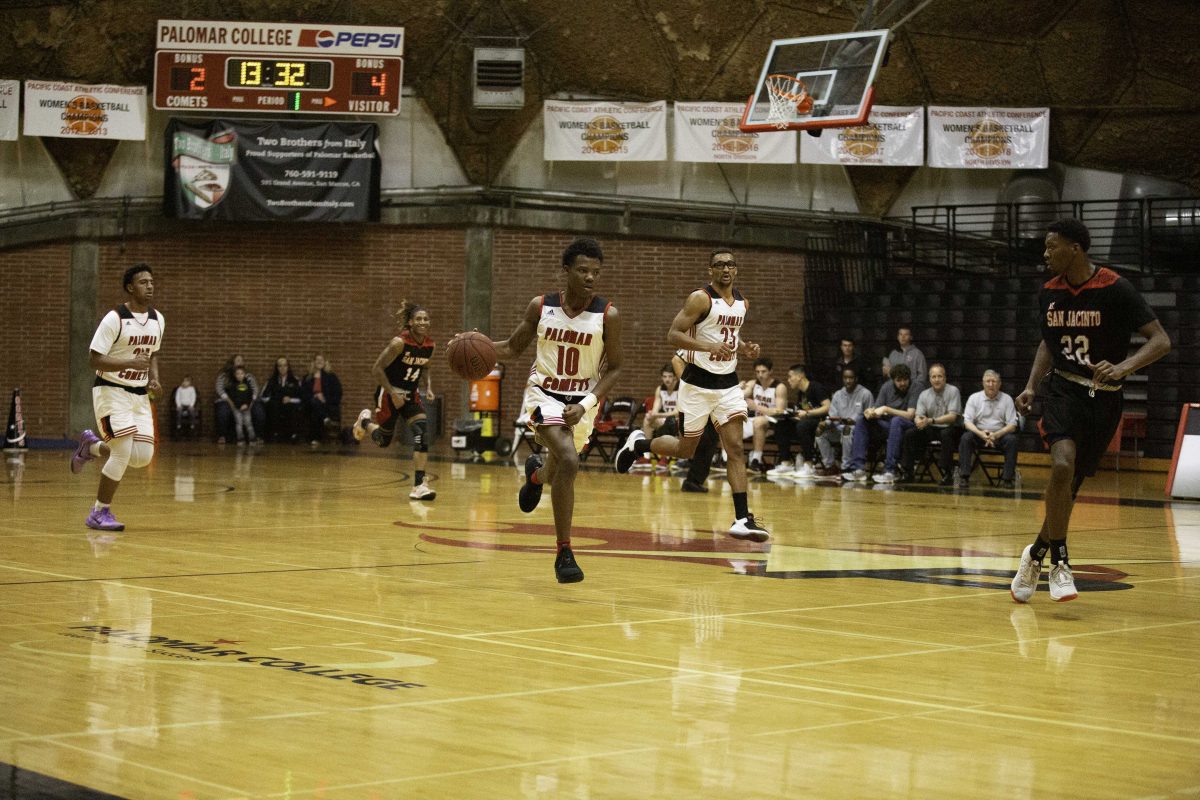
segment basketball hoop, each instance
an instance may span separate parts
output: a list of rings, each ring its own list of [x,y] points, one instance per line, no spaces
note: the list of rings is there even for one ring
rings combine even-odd
[[[765,80],[770,106],[770,110],[766,118],[768,123],[773,124],[778,130],[784,130],[800,115],[808,114],[812,110],[813,100],[804,83],[796,78],[785,74],[770,74]]]

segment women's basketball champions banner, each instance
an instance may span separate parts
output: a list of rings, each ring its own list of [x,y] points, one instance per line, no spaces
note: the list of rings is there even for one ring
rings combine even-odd
[[[18,126],[19,82],[15,80],[0,80],[0,141],[17,139]]]
[[[147,111],[147,91],[145,86],[87,85],[59,82],[26,80],[24,84],[25,108],[23,134],[29,136],[131,140],[144,140]]]
[[[739,125],[744,107],[743,103],[695,102],[675,102],[674,107],[674,160],[686,162],[724,163],[729,162],[791,164],[796,162],[796,138],[793,130],[761,134],[741,131]]]
[[[377,126],[371,123],[237,120],[170,120],[164,138],[166,162],[163,195],[164,212],[168,217],[246,221],[379,221],[380,159],[377,150]]]
[[[544,129],[544,159],[550,161],[666,161],[666,102],[641,103],[600,101],[589,102],[545,101],[543,113]]]
[[[1049,108],[975,108],[930,106],[928,110],[929,165],[933,167],[954,168],[1044,168],[1048,166]]]
[[[826,129],[820,137],[801,136],[801,163],[814,164],[870,165],[885,166],[921,166],[924,162],[924,107],[873,106],[866,125]]]

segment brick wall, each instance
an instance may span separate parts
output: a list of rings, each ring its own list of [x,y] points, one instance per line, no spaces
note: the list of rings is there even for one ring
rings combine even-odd
[[[59,437],[66,429],[68,386],[68,328],[70,247],[62,243],[0,251],[0,273],[3,277],[3,311],[0,315],[0,395],[3,399],[0,417],[6,423],[12,388],[21,387],[27,431],[34,437]]]
[[[265,383],[275,357],[288,356],[298,377],[306,371],[313,353],[324,352],[344,384],[343,415],[348,422],[375,389],[369,368],[392,334],[392,313],[404,297],[418,300],[431,311],[439,350],[432,367],[434,389],[443,395],[448,423],[461,412],[466,387],[447,368],[441,345],[462,328],[465,239],[463,230],[371,226],[215,226],[193,234],[102,244],[96,318],[123,299],[119,281],[125,267],[140,260],[150,263],[156,271],[156,301],[168,323],[160,360],[163,385],[172,389],[186,373],[197,383],[207,413],[216,373],[232,353],[243,353],[254,375]],[[70,245],[52,244],[0,252],[9,311],[0,318],[1,387],[22,386],[30,435],[51,438],[67,434],[67,304]],[[605,238],[606,263],[599,290],[619,307],[624,323],[625,368],[619,392],[644,397],[655,388],[659,367],[670,358],[665,333],[688,292],[707,282],[708,245]],[[803,256],[794,252],[739,249],[739,284],[751,303],[750,321],[743,333],[775,359],[779,376],[790,362],[803,359]],[[491,334],[505,339],[533,295],[560,288],[559,254],[573,235],[560,232],[504,229],[496,231]],[[532,346],[518,363],[508,365],[502,400],[506,428],[518,411],[522,384],[533,354]]]

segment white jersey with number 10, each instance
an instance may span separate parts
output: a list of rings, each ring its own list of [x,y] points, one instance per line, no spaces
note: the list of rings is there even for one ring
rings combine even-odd
[[[592,391],[598,382],[605,365],[604,320],[610,302],[598,296],[594,296],[586,309],[573,316],[567,314],[562,305],[562,293],[544,295],[537,330],[537,353],[529,378],[529,385],[537,386],[545,391],[568,396],[584,395]]]

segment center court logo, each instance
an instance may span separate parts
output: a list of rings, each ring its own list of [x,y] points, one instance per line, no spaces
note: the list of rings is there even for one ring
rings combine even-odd
[[[650,538],[645,531],[576,526],[572,531],[576,556],[667,560],[684,564],[718,566],[748,577],[780,579],[870,579],[1008,591],[1016,560],[1010,555],[960,549],[886,543],[864,543],[843,548],[810,549],[730,540],[723,532],[699,530],[670,535],[659,533]],[[419,529],[421,541],[448,546],[525,553],[554,553],[555,532],[552,525],[499,523],[475,529],[445,528],[396,520],[397,527]],[[1073,566],[1077,588],[1084,591],[1126,590],[1134,587],[1122,581],[1128,574],[1102,565],[1082,564]],[[789,568],[798,550],[803,552],[806,569]]]

